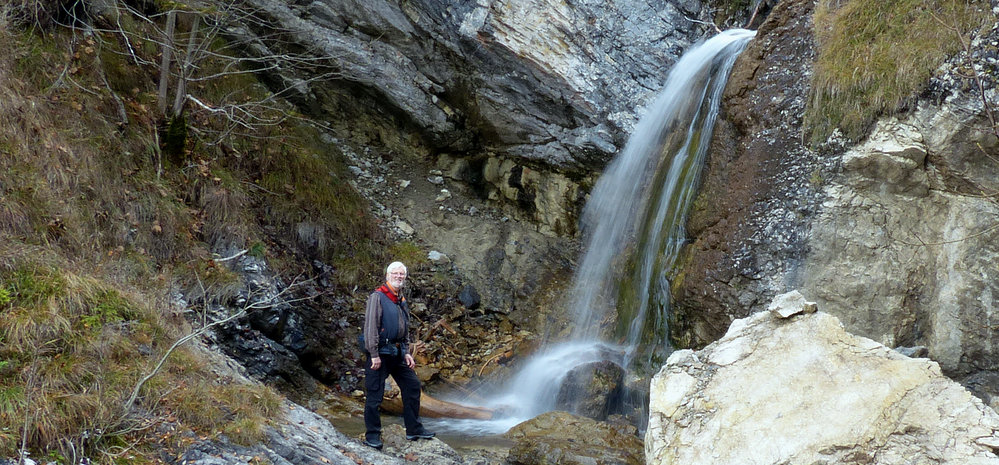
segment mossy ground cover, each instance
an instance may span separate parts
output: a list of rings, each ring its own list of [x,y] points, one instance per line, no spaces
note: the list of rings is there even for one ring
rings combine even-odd
[[[931,76],[947,57],[960,50],[960,36],[966,36],[987,22],[996,20],[989,10],[989,2],[982,0],[898,0],[876,1],[851,0],[847,1],[820,1],[814,17],[815,34],[819,45],[814,71],[812,93],[805,116],[806,129],[813,143],[824,142],[838,127],[848,139],[857,140],[865,136],[878,117],[903,110],[927,84]]]
[[[318,131],[289,107],[273,106],[261,111],[278,113],[272,124],[256,128],[235,128],[207,112],[189,108],[185,119],[187,132],[178,158],[163,156],[162,119],[156,112],[157,47],[153,38],[125,43],[125,34],[55,27],[18,27],[0,10],[0,145],[0,457],[14,457],[23,440],[35,458],[67,463],[85,456],[102,463],[155,463],[163,447],[179,446],[185,437],[211,437],[221,434],[245,444],[259,439],[268,418],[275,414],[281,398],[268,388],[229,383],[213,374],[195,351],[180,348],[142,389],[135,408],[125,412],[123,405],[140,377],[149,372],[171,343],[192,329],[170,309],[166,297],[174,289],[186,290],[191,302],[229,302],[242,284],[238,275],[212,261],[214,251],[248,249],[254,257],[266,258],[278,272],[298,275],[302,258],[323,260],[337,268],[337,284],[349,289],[385,263],[381,237],[363,199],[348,185],[338,149],[321,143]],[[209,106],[267,98],[267,90],[250,74],[238,73],[216,80],[193,83],[189,91]],[[124,15],[120,22],[133,38],[151,34],[142,23]],[[208,60],[202,64],[209,73],[227,64]]]

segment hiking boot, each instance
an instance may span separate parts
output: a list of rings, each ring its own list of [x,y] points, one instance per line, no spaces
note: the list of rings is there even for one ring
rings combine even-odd
[[[383,444],[381,440],[377,438],[373,439],[365,439],[363,442],[365,445],[373,448],[377,450],[381,450],[383,448]]]
[[[424,430],[422,432],[414,434],[407,434],[406,437],[407,440],[414,441],[418,439],[430,439],[435,437],[435,433]]]

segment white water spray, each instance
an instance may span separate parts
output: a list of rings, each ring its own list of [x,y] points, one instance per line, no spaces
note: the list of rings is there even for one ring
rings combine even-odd
[[[722,92],[733,62],[756,32],[738,29],[724,32],[692,47],[671,69],[663,90],[636,127],[623,151],[613,160],[599,180],[585,208],[582,223],[586,245],[567,304],[575,314],[572,340],[543,349],[532,358],[510,382],[506,392],[494,397],[486,406],[505,407],[508,414],[503,420],[475,423],[464,421],[451,424],[467,432],[500,433],[519,422],[553,409],[563,380],[572,369],[584,364],[606,360],[627,366],[633,358],[652,315],[659,344],[668,345],[665,324],[668,315],[649,313],[655,299],[668,301],[669,284],[666,277],[684,240],[683,224],[696,190],[699,174],[711,136]],[[625,284],[636,298],[626,325],[625,346],[619,347],[600,341],[607,332],[608,315],[614,314],[622,279],[628,266],[630,250],[636,254],[631,260],[631,279]]]

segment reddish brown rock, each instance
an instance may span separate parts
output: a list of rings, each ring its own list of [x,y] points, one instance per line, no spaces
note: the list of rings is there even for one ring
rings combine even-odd
[[[787,1],[776,7],[736,63],[729,81],[702,179],[703,185],[688,222],[688,234],[692,240],[682,255],[683,272],[673,281],[674,315],[671,327],[671,337],[677,346],[700,347],[721,336],[732,320],[763,308],[772,290],[765,279],[781,274],[778,267],[787,266],[788,259],[799,253],[801,219],[807,215],[807,205],[818,196],[814,190],[800,197],[790,195],[803,188],[809,189],[807,179],[817,163],[801,143],[801,120],[807,95],[814,45],[811,20],[813,1]],[[758,252],[758,244],[765,244],[775,260]],[[766,214],[773,210],[785,212],[775,221]]]

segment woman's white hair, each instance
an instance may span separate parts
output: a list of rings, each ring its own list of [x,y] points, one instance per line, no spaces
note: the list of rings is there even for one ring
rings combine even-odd
[[[387,266],[385,271],[386,275],[386,276],[394,270],[400,268],[408,273],[406,266],[401,262],[400,261],[396,261],[391,263]]]

